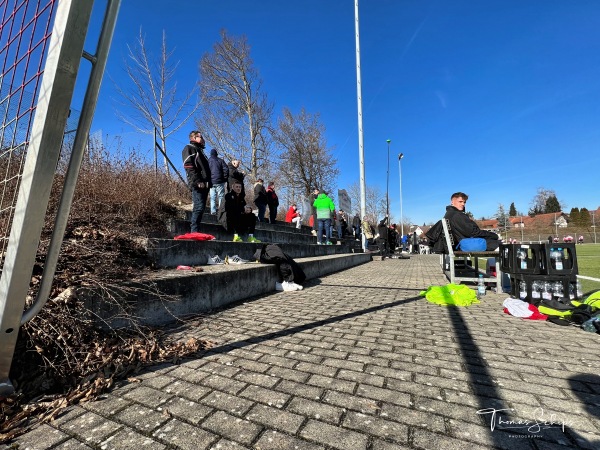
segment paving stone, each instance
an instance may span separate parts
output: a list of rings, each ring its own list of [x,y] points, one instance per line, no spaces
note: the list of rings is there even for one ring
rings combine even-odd
[[[43,450],[48,449],[62,441],[68,440],[70,436],[69,435],[46,424],[42,424],[38,426],[24,436],[20,436],[14,439],[10,446],[15,449],[28,448],[32,450]],[[8,446],[2,448],[12,448]]]
[[[302,383],[306,381],[310,376],[310,374],[296,370],[286,368],[277,366],[271,366],[266,373],[273,375],[280,378],[284,380],[288,380],[293,382]]]
[[[275,390],[289,394],[315,400],[320,398],[325,390],[322,388],[294,382],[293,381],[283,380],[274,388]]]
[[[385,380],[383,377],[371,374],[350,370],[342,369],[337,373],[336,377],[340,379],[363,383],[364,384],[370,384],[377,387],[383,387]]]
[[[266,450],[321,450],[325,447],[318,445],[283,434],[273,430],[265,430],[265,431],[255,445],[255,449]]]
[[[206,396],[212,389],[208,387],[200,385],[177,379],[175,381],[167,386],[163,387],[162,391],[166,393],[171,395],[183,397],[189,399],[193,401],[197,401],[202,398]]]
[[[343,409],[318,402],[297,397],[292,399],[285,409],[291,412],[321,421],[338,424],[343,414]]]
[[[60,429],[65,432],[72,435],[76,435],[84,437],[83,441],[87,443],[102,441],[123,427],[119,423],[103,418],[103,417],[91,412],[87,412],[61,425]]]
[[[228,414],[222,411],[217,411],[202,424],[203,428],[226,438],[244,445],[248,445],[255,440],[261,430],[261,426],[255,424],[251,422]]]
[[[227,439],[220,439],[217,443],[212,445],[210,448],[212,450],[245,450],[249,447],[243,446],[235,442],[231,441]]]
[[[280,408],[290,399],[290,395],[272,390],[263,388],[259,386],[250,385],[239,394],[242,397],[268,405]]]
[[[238,416],[243,416],[249,411],[253,404],[253,402],[237,396],[217,391],[213,391],[201,401],[201,403],[211,408],[219,409]]]
[[[156,429],[169,420],[169,416],[164,414],[164,412],[157,411],[146,407],[142,405],[133,405],[126,408],[114,416],[117,421],[121,422],[138,431],[149,433]]]
[[[124,428],[114,435],[100,443],[100,448],[103,450],[138,450],[143,448],[145,450],[161,450],[166,448],[165,445],[155,441],[153,439],[138,433],[135,431],[130,429]]]
[[[155,389],[147,387],[142,385],[135,389],[128,392],[124,394],[124,398],[138,402],[142,404],[151,408],[155,408],[167,402],[173,395],[160,390]]]
[[[408,443],[408,431],[409,427],[403,424],[383,418],[350,411],[345,417],[342,424],[344,426],[364,433],[372,436],[376,436],[385,439],[390,439],[396,442],[404,443]]]
[[[363,384],[362,384],[357,387],[356,393],[357,395],[375,400],[379,400],[401,405],[408,406],[410,402],[410,395],[393,390],[380,388]]]
[[[153,433],[152,437],[161,442],[163,442],[178,449],[189,450],[208,449],[219,439],[218,436],[198,427],[187,424],[176,419],[172,419]]]
[[[432,431],[441,433],[445,432],[445,426],[443,417],[432,413],[428,411],[424,411],[420,409],[403,407],[386,403],[383,403],[381,407],[379,416],[384,418],[405,424],[411,426],[419,427],[428,429]]]
[[[76,439],[70,439],[53,448],[53,450],[89,450],[93,448],[83,443]],[[30,448],[31,450],[35,450],[35,448],[29,446],[24,448]]]
[[[345,450],[351,449],[358,450],[366,449],[368,444],[368,437],[367,435],[330,425],[321,421],[310,420],[300,432],[301,437],[322,445],[327,445],[336,449]]]
[[[307,382],[308,384],[325,388],[330,389],[351,393],[355,390],[356,386],[355,382],[341,380],[324,376],[318,375],[312,375]]]
[[[153,374],[154,376],[142,379],[143,385],[146,386],[151,387],[155,389],[160,389],[171,384],[177,380],[176,378],[167,374],[159,375]]]
[[[295,434],[299,429],[305,419],[305,417],[301,415],[290,413],[290,412],[264,405],[257,404],[246,414],[245,418],[250,421],[261,424],[272,429],[282,431],[291,434]]]
[[[249,384],[257,385],[261,386],[265,388],[271,388],[279,382],[279,378],[272,375],[268,375],[244,370],[235,375],[235,379],[243,382]]]
[[[132,401],[119,397],[117,397],[111,394],[100,396],[97,400],[81,403],[80,405],[87,410],[101,415],[107,417],[112,416],[132,404]]]
[[[222,391],[235,395],[247,386],[247,384],[239,381],[233,380],[224,376],[213,374],[205,378],[202,382],[203,386]]]
[[[180,397],[173,397],[162,406],[157,409],[169,417],[173,417],[195,425],[198,423],[214,411],[214,408]]]

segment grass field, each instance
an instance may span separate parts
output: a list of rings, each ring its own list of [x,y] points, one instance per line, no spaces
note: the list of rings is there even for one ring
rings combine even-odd
[[[576,246],[577,259],[579,271],[579,275],[583,275],[600,279],[600,244],[583,244]],[[582,280],[583,291],[587,292],[600,289],[600,282],[589,281],[587,280]]]

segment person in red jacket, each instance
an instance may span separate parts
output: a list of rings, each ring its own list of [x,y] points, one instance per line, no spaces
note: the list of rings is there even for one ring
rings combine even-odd
[[[285,221],[288,223],[296,223],[296,228],[300,230],[302,217],[301,216],[297,209],[297,204],[293,203],[288,210],[286,214]]]

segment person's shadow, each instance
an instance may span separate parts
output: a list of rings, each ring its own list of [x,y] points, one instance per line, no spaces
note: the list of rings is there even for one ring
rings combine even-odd
[[[590,418],[595,418],[600,420],[600,407],[590,399],[590,393],[585,391],[588,384],[593,384],[600,387],[600,376],[593,374],[586,374],[582,373],[569,377],[569,383],[572,391],[578,398],[584,406],[587,413]],[[578,433],[571,428],[569,431],[571,435],[579,447],[589,449],[600,449],[600,439],[592,441]],[[593,431],[597,433],[597,429]]]

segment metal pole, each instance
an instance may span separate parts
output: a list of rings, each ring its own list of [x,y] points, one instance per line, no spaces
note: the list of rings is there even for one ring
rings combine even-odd
[[[357,87],[357,99],[359,146],[359,168],[360,172],[361,220],[366,214],[366,189],[365,178],[364,155],[363,125],[362,122],[362,105],[361,82],[360,57],[359,19],[358,0],[355,0],[355,35],[356,57]],[[362,241],[363,249],[366,249],[366,240],[362,232]]]
[[[387,138],[387,145],[388,143],[387,150],[388,150],[387,157],[387,175],[386,194],[386,216],[389,221],[389,162],[390,146],[391,140]]]
[[[402,190],[402,181],[401,164],[401,160],[404,156],[403,153],[399,153],[398,157],[399,165],[399,175],[400,197],[400,213],[401,231],[401,235],[404,236],[403,225],[403,211]]]
[[[555,221],[554,220],[555,228],[555,233],[558,238],[558,233],[557,226],[558,228],[557,221],[556,213],[554,213],[554,217]]]
[[[93,5],[93,0],[64,0],[59,2],[54,23],[40,91],[20,186],[0,283],[0,395],[9,395],[15,390],[9,379],[9,373],[38,246],[52,186],[76,80]]]
[[[592,211],[592,213],[593,225],[592,225],[594,232],[594,244],[596,244],[596,234],[595,217],[595,211]]]

